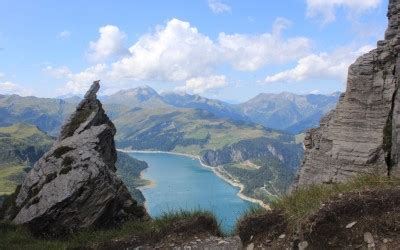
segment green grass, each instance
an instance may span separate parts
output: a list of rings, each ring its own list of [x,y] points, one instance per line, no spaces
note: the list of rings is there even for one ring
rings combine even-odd
[[[159,109],[144,108],[138,111],[128,113],[125,115],[117,118],[114,122],[118,128],[118,132],[116,136],[116,141],[128,141],[133,138],[154,128],[165,122],[172,122],[173,125],[167,128],[163,128],[155,132],[159,135],[169,135],[173,137],[178,135],[173,135],[176,129],[183,134],[183,139],[206,140],[209,136],[209,140],[204,144],[185,145],[177,144],[174,149],[168,150],[175,152],[200,155],[203,150],[217,150],[240,141],[248,139],[253,139],[261,137],[278,138],[281,133],[264,129],[262,126],[257,126],[246,124],[240,124],[224,119],[220,119],[213,116],[202,116],[196,110],[171,108]],[[157,147],[147,149],[157,150]],[[159,117],[156,119],[153,117]]]
[[[294,227],[299,225],[310,215],[318,210],[321,206],[323,204],[335,196],[348,192],[372,189],[379,189],[400,186],[400,179],[391,178],[393,179],[382,176],[365,175],[355,178],[349,182],[336,184],[326,185],[327,184],[315,185],[301,188],[288,195],[284,196],[271,204],[271,208],[283,211],[288,222]]]
[[[267,210],[264,208],[256,204],[252,204],[247,210],[245,210],[237,220],[237,223],[238,225],[239,221],[244,219],[255,215],[264,214]]]
[[[229,167],[233,167],[250,171],[254,171],[259,169],[262,166],[255,164],[249,160],[248,161],[236,163],[226,164]]]
[[[247,220],[252,217],[257,215],[261,215],[266,213],[267,211],[266,209],[256,204],[252,204],[249,208],[241,213],[241,215],[237,218],[234,230],[233,231],[231,234],[234,235],[234,234],[238,234],[239,230],[239,227],[243,221]]]
[[[52,144],[53,140],[50,136],[48,136],[37,128],[36,126],[28,124],[14,124],[14,125],[6,127],[0,127],[0,139],[5,138],[3,139],[12,138],[17,144],[24,143],[26,144],[29,143],[37,146],[42,145]]]
[[[192,211],[186,211],[168,212],[153,220],[147,221],[130,221],[121,226],[120,228],[104,230],[87,230],[79,232],[68,238],[62,240],[42,239],[36,238],[30,234],[28,230],[20,226],[16,226],[5,222],[0,222],[0,249],[58,249],[81,248],[98,245],[98,244],[115,239],[122,239],[126,237],[133,236],[148,238],[148,237],[163,236],[167,234],[177,221],[188,220],[200,216],[205,216],[213,218],[216,222],[215,217],[212,213],[200,210],[194,210]]]
[[[19,165],[15,166],[13,165],[12,165],[4,167],[0,167],[0,195],[6,195],[10,194],[14,192],[16,187],[19,183],[15,182],[9,178],[12,177],[22,173],[25,167],[26,166],[21,166]]]

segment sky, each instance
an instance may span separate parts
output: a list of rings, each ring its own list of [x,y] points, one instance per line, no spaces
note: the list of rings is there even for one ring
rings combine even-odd
[[[121,0],[117,1],[105,0],[88,1],[71,0],[67,1],[37,0],[0,0],[0,94],[33,95],[43,97],[82,95],[94,80],[101,79],[101,94],[108,95],[120,90],[147,85],[160,92],[184,92],[232,102],[242,102],[260,93],[270,93],[291,92],[299,94],[327,94],[345,90],[348,66],[360,55],[376,47],[376,41],[383,39],[387,21],[386,15],[388,0],[213,0]]]

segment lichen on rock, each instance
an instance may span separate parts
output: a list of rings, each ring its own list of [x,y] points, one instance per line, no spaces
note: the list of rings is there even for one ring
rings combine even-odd
[[[117,157],[114,139],[116,131],[115,126],[106,115],[101,103],[95,96],[100,87],[99,81],[95,81],[71,117],[62,128],[59,138],[52,147],[34,166],[28,174],[21,187],[16,197],[12,211],[8,211],[5,217],[14,223],[26,225],[36,234],[56,235],[63,234],[90,227],[109,227],[117,225],[130,218],[137,219],[147,218],[146,210],[133,199],[124,184],[115,173],[116,169],[115,164]]]

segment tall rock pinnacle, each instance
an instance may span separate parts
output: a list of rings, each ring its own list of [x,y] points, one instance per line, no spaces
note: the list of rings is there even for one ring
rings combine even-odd
[[[305,185],[317,183],[331,183],[344,181],[359,174],[372,174],[400,176],[400,94],[398,90],[399,86],[400,61],[399,57],[400,47],[399,21],[400,17],[400,0],[390,0],[388,13],[389,23],[385,36],[385,40],[378,42],[377,48],[359,58],[349,69],[346,93],[342,95],[337,108],[322,119],[319,128],[310,130],[306,135],[305,144],[306,149],[304,161],[302,165],[295,185]]]
[[[105,227],[117,225],[127,218],[142,218],[146,216],[144,208],[137,205],[136,201],[132,198],[123,182],[117,177],[115,164],[117,157],[114,139],[116,129],[105,113],[100,102],[95,95],[100,88],[99,81],[95,81],[68,121],[63,127],[59,137],[53,146],[34,166],[28,174],[21,187],[15,201],[15,207],[9,210],[6,216],[16,224],[23,224],[28,226],[35,232],[41,234],[62,234],[89,227]]]

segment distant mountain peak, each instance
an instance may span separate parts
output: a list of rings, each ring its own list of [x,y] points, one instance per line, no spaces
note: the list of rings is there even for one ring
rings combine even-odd
[[[148,86],[142,86],[134,88],[121,90],[116,93],[102,98],[105,103],[126,104],[124,105],[132,106],[139,105],[144,102],[146,102],[150,100],[161,100],[161,97],[156,90]]]
[[[114,94],[112,95],[119,95],[130,96],[143,95],[150,96],[154,96],[158,95],[157,91],[150,87],[146,85],[144,86],[142,86],[134,88],[121,90]]]

